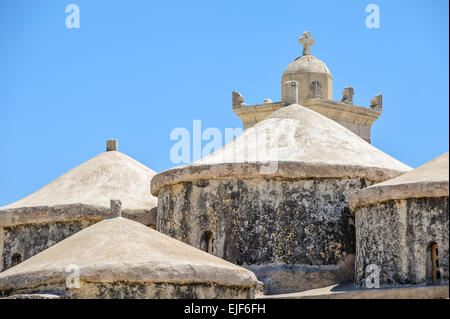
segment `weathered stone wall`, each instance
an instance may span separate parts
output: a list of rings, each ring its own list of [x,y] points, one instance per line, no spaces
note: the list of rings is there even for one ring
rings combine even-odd
[[[2,234],[3,240],[1,245],[2,263],[0,266],[0,270],[3,271],[11,267],[13,254],[19,254],[22,262],[31,257],[68,237],[100,220],[88,219],[74,221],[52,222],[33,224],[23,224],[14,226],[0,227],[0,231]]]
[[[250,287],[219,285],[212,283],[186,283],[182,284],[174,283],[155,283],[151,282],[147,283],[119,282],[92,282],[80,281],[80,288],[66,288],[65,282],[42,284],[42,286],[14,291],[10,290],[0,290],[0,297],[10,296],[20,294],[43,294],[50,293],[54,295],[58,295],[63,298],[84,299],[186,299],[227,299],[231,298],[246,299],[253,299],[255,296],[255,287]]]
[[[157,229],[162,232],[198,248],[202,247],[202,235],[209,231],[214,235],[214,254],[231,262],[251,269],[264,284],[266,293],[277,293],[315,288],[332,283],[353,280],[353,255],[355,251],[355,235],[353,219],[348,208],[347,197],[349,193],[370,185],[368,181],[356,178],[347,179],[268,180],[261,178],[253,179],[228,179],[191,182],[165,186],[159,191],[158,204]],[[282,265],[297,266],[289,268]]]
[[[436,198],[422,198],[388,201],[359,208],[355,213],[356,235],[356,281],[358,285],[364,286],[364,278],[370,274],[365,274],[367,265],[376,264],[380,269],[380,285],[389,286],[426,283],[427,273],[427,248],[432,241],[438,243],[439,259],[441,278],[443,282],[448,282],[449,254],[448,250],[449,244],[449,197],[438,197]]]

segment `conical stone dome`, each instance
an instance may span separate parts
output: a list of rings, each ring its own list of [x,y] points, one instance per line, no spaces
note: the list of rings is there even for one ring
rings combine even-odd
[[[445,196],[449,196],[449,153],[447,152],[423,165],[415,169],[397,177],[368,187],[350,196],[350,204],[353,211],[359,207],[389,200],[398,200],[410,198],[440,197]]]
[[[342,177],[364,177],[375,182],[379,182],[390,179],[410,170],[411,168],[386,154],[362,139],[346,128],[322,115],[297,104],[293,104],[276,111],[264,120],[247,130],[235,140],[214,153],[191,164],[168,170],[157,175],[152,180],[152,194],[157,195],[159,189],[162,185],[192,180],[231,176],[246,178],[257,176],[276,177],[319,178]]]
[[[157,199],[150,195],[149,182],[156,172],[128,156],[118,151],[106,151],[67,172],[34,193],[16,202],[0,208],[0,225],[7,224],[22,223],[28,221],[40,221],[56,219],[58,214],[66,214],[64,218],[71,219],[78,217],[75,209],[71,209],[73,215],[70,215],[69,208],[76,207],[92,208],[100,211],[109,211],[110,200],[114,198],[122,200],[124,214],[137,215],[144,214],[157,206]],[[64,213],[64,207],[67,208]]]
[[[35,293],[55,292],[64,296],[79,298],[230,298],[234,297],[245,298],[253,297],[256,283],[254,273],[178,241],[136,222],[120,217],[103,220],[73,235],[18,265],[0,274],[0,294]],[[66,279],[73,269],[79,269],[79,288],[75,289],[67,288]]]

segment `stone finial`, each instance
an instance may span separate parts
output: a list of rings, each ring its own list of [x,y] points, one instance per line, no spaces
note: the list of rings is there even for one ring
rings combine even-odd
[[[317,80],[313,80],[315,81],[312,81],[309,87],[310,91],[310,93],[308,96],[308,98],[323,98],[322,91],[321,93],[322,86],[321,82]]]
[[[341,101],[347,104],[349,104],[353,105],[353,101],[354,89],[351,87],[346,87],[343,92],[343,97]]]
[[[303,56],[307,55],[311,55],[311,52],[310,47],[314,45],[315,44],[315,40],[312,37],[310,32],[309,31],[305,31],[299,39],[298,41],[303,45],[303,49],[302,54]]]
[[[113,216],[122,217],[122,204],[120,200],[112,199],[110,201],[110,207],[111,215]]]
[[[382,107],[382,96],[380,93],[373,98],[371,99],[371,103],[370,107],[373,108],[380,109],[381,111]]]
[[[107,140],[106,145],[106,151],[118,151],[118,140],[116,139],[110,139],[112,140]]]
[[[237,91],[233,91],[232,94],[232,107],[234,108],[244,106],[246,106],[243,96],[238,92]]]
[[[293,81],[287,81],[284,83],[286,95],[286,102],[292,104],[297,104],[298,102],[298,83],[299,82],[291,80]]]

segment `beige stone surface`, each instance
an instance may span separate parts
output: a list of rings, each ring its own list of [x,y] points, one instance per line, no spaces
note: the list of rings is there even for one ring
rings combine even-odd
[[[449,285],[431,286],[411,286],[396,288],[372,289],[355,289],[350,286],[333,285],[327,287],[295,293],[274,295],[257,295],[255,299],[440,299],[449,298]]]
[[[147,212],[157,206],[157,199],[150,195],[149,182],[156,173],[149,168],[126,155],[117,151],[108,151],[100,154],[64,174],[34,193],[16,202],[0,208],[0,225],[7,225],[27,222],[56,220],[77,218],[84,212],[89,215],[98,213],[102,216],[109,216],[110,199],[120,199],[123,206],[124,214],[138,215],[140,211]],[[70,214],[71,210],[75,215]]]
[[[111,198],[116,198],[121,200],[124,208],[133,209],[147,209],[155,206],[155,199],[148,195],[148,182],[156,173],[149,168],[126,155],[117,151],[107,151],[100,154],[80,165],[72,169],[36,192],[16,202],[3,207],[2,209],[37,206],[48,206],[81,203],[85,204],[105,207],[109,208]]]
[[[286,102],[271,102],[269,103],[264,103],[255,105],[251,105],[247,106],[247,105],[242,106],[233,108],[234,113],[242,120],[244,129],[248,129],[266,118],[274,112],[282,107],[286,106]]]
[[[96,222],[109,217],[113,217],[109,208],[90,205],[78,204],[70,204],[66,205],[44,206],[25,207],[0,210],[0,227],[8,227],[29,224],[35,224],[68,221],[87,221]],[[149,212],[139,210],[136,214],[134,210],[132,215],[138,218],[145,215],[145,218],[140,218],[144,220],[151,219],[148,213],[144,215],[144,212]]]
[[[256,287],[257,281],[255,275],[250,271],[176,240],[141,224],[121,217],[117,217],[103,220],[75,234],[12,268],[0,273],[0,291],[11,289],[15,291],[22,291],[28,288],[49,285],[65,281],[68,274],[66,267],[70,265],[77,265],[80,270],[80,281],[94,283],[126,282],[137,283],[211,283],[232,286]]]
[[[171,169],[156,175],[152,180],[151,186],[152,194],[157,195],[161,186],[200,179],[218,179],[227,177],[252,178],[256,176],[300,178],[361,177],[366,177],[371,180],[380,182],[397,176],[412,169],[406,165],[396,160],[368,143],[340,124],[302,106],[294,104],[280,109],[253,127],[248,129],[233,141],[214,153],[191,164]]]
[[[449,154],[448,152],[411,171],[397,177],[366,188],[351,195],[349,199],[350,207],[353,211],[360,207],[389,200],[397,200],[410,198],[431,197],[436,197],[449,196]]]

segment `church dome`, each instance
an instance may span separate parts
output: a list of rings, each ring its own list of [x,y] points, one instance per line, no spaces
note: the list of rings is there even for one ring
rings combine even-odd
[[[111,199],[121,199],[126,216],[135,216],[137,220],[149,217],[149,211],[157,206],[157,199],[149,195],[149,182],[156,172],[137,161],[117,150],[117,140],[109,140],[107,146],[107,151],[103,152],[80,165],[70,170],[45,186],[28,196],[4,207],[0,207],[0,225],[42,221],[74,219],[87,210],[94,215],[102,215],[109,210]],[[115,147],[108,149],[110,142],[116,142]]]
[[[48,206],[74,204],[79,203],[109,208],[111,198],[118,198],[122,200],[124,209],[148,209],[155,206],[156,202],[155,198],[149,197],[146,188],[148,189],[148,181],[156,174],[154,171],[121,152],[116,151],[114,152],[103,152],[84,163],[70,170],[36,192],[16,202],[1,208],[6,209],[22,207]]]
[[[286,88],[286,83],[294,81],[297,82],[298,90],[297,94],[299,99],[311,98],[311,88],[313,85],[316,89],[314,96],[332,100],[332,76],[326,64],[319,59],[311,55],[311,51],[310,47],[314,45],[315,41],[309,31],[305,31],[298,41],[304,46],[302,53],[302,56],[296,59],[289,64],[282,75],[282,101],[289,101],[289,89]]]
[[[254,274],[250,271],[188,245],[134,221],[121,217],[115,217],[101,221],[75,234],[0,274],[0,294],[23,293],[43,293],[54,292],[65,295],[69,292],[75,298],[209,298],[252,297],[257,282]],[[79,288],[71,290],[66,285],[66,279],[74,265],[79,268]]]
[[[368,143],[340,124],[322,115],[297,104],[292,105],[281,108],[262,121],[245,131],[233,141],[217,151],[191,164],[171,169],[156,175],[152,180],[152,194],[157,195],[160,188],[165,185],[201,179],[209,179],[229,177],[246,178],[252,178],[256,176],[298,178],[328,178],[363,177],[375,182],[379,182],[390,179],[412,169]]]
[[[318,73],[325,74],[331,77],[331,73],[325,63],[319,59],[313,56],[309,55],[305,55],[298,58],[291,62],[284,71],[283,76],[295,74],[305,74]]]

